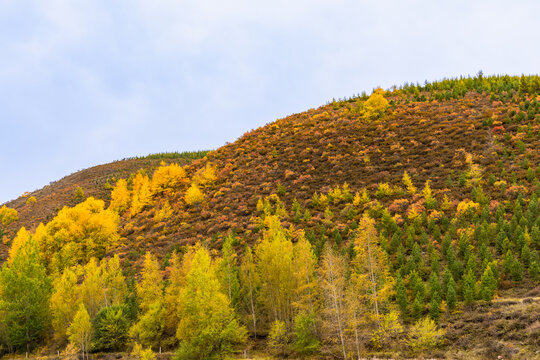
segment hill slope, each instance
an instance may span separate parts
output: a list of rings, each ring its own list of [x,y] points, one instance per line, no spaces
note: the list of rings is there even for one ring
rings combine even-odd
[[[145,253],[158,255],[153,268],[172,282],[186,269],[178,270],[171,259],[173,252],[184,254],[190,245],[201,243],[217,257],[225,243],[242,262],[247,247],[255,249],[255,261],[261,261],[259,244],[273,236],[284,241],[279,256],[300,243],[314,253],[313,278],[324,279],[323,261],[333,249],[348,266],[343,278],[354,290],[352,274],[364,276],[359,264],[366,242],[382,252],[379,265],[389,274],[383,282],[392,284],[381,312],[388,316],[399,310],[399,320],[411,335],[418,319],[432,317],[447,332],[439,349],[424,349],[426,354],[449,358],[496,357],[534,358],[540,334],[538,311],[540,296],[540,123],[540,77],[484,77],[480,74],[473,78],[453,79],[417,86],[412,85],[338,101],[285,118],[244,134],[240,139],[185,164],[184,168],[161,166],[151,175],[159,160],[130,161],[91,169],[66,178],[35,193],[38,201],[33,206],[21,198],[7,205],[19,210],[20,220],[11,224],[10,233],[22,225],[32,228],[40,221],[51,219],[59,205],[74,205],[73,190],[79,184],[88,196],[108,199],[110,195],[103,185],[112,177],[129,179],[118,183],[113,191],[123,190],[126,206],[111,209],[119,213],[119,240],[107,250],[106,258],[118,253],[126,274],[136,274],[151,262]],[[374,336],[381,328],[378,304],[376,314],[365,315],[362,342],[362,353],[404,357],[413,349],[399,330],[385,339],[388,353]],[[321,287],[316,306],[311,307],[324,353],[337,357],[360,350],[351,348],[355,340],[350,323],[340,352],[336,334],[324,327],[332,322],[326,318],[323,286],[317,283]],[[283,320],[291,333],[294,311],[286,308],[287,315],[272,315],[262,295],[255,304],[261,308],[259,334],[267,335],[273,320]],[[234,304],[229,277],[229,300],[246,327],[250,327],[248,307],[238,298]],[[174,347],[176,328],[164,330],[161,340]],[[370,221],[374,222],[375,237],[366,236]],[[130,176],[143,166],[147,175]],[[367,294],[363,309],[372,305]]]

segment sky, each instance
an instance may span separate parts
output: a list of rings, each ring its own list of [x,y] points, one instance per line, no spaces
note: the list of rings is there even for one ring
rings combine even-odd
[[[124,158],[159,152],[213,149],[235,140],[246,132],[282,117],[320,106],[335,98],[348,97],[374,88],[473,74],[481,70],[486,74],[537,74],[539,70],[540,1],[488,1],[286,0],[259,1],[247,0],[145,0],[50,0],[44,1],[0,0],[0,203],[16,198],[26,191],[33,191],[78,170]]]

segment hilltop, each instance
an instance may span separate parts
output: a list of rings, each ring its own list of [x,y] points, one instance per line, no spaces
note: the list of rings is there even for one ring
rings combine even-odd
[[[53,279],[73,267],[81,278],[88,279],[95,266],[89,254],[102,258],[103,274],[123,266],[123,275],[132,282],[122,303],[131,313],[129,321],[160,331],[149,340],[139,333],[131,338],[146,339],[146,346],[195,351],[181,346],[197,346],[181,320],[183,302],[206,284],[223,311],[221,315],[251,335],[248,343],[277,356],[300,355],[311,345],[316,355],[343,358],[359,354],[403,357],[411,355],[459,358],[534,358],[539,337],[540,267],[540,76],[484,76],[480,73],[474,77],[447,79],[422,85],[410,84],[330,102],[323,106],[284,118],[243,134],[238,140],[212,151],[180,156],[130,159],[83,170],[6,205],[17,210],[19,219],[6,226],[6,244],[16,250],[29,236],[12,239],[21,226],[34,231],[47,272]],[[70,234],[70,219],[86,218],[100,214],[84,236]],[[144,291],[153,284],[164,297],[154,308]],[[343,288],[328,281],[331,264],[344,264],[338,273]],[[252,290],[251,277],[245,278],[251,260],[258,284]],[[166,318],[161,325],[149,325],[148,320]],[[420,340],[420,331],[427,331],[431,342]],[[81,187],[85,195],[75,197],[76,187]],[[298,338],[312,342],[299,348]],[[285,278],[263,280],[274,273]],[[242,343],[242,330],[232,342]],[[186,280],[191,276],[205,277],[192,282]],[[108,235],[92,236],[103,229]],[[276,280],[277,291],[269,285]],[[26,203],[34,195],[36,203]],[[183,310],[186,317],[194,310]]]

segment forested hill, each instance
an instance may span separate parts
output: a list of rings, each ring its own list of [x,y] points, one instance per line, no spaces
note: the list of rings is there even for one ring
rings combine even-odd
[[[533,358],[538,355],[540,299],[540,76],[484,76],[480,73],[474,77],[451,79],[420,85],[409,84],[341,100],[282,119],[246,133],[235,142],[188,160],[148,159],[123,164],[122,170],[93,168],[66,179],[61,191],[41,191],[8,204],[0,212],[6,233],[3,244],[10,249],[0,280],[4,318],[0,323],[0,340],[6,352],[44,345],[44,353],[77,345],[81,351],[127,351],[136,343],[146,348],[174,350],[177,359],[210,358],[241,350],[273,356],[348,358],[371,355],[396,357],[427,356],[458,358]],[[10,317],[11,272],[24,267],[26,258],[44,266],[32,271],[40,276],[33,284],[50,284],[36,290],[46,305],[31,338],[21,338],[10,331],[17,317]],[[85,323],[92,333],[86,344],[69,335]],[[114,336],[104,330],[109,321],[123,324]],[[154,356],[137,347],[136,357]],[[50,201],[56,208],[37,207]]]

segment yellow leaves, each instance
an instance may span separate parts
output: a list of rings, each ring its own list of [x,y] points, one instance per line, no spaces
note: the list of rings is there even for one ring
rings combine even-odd
[[[213,182],[217,179],[217,176],[215,168],[211,163],[207,163],[205,167],[203,168],[198,170],[193,178],[193,180],[196,184],[203,185],[209,184]]]
[[[31,235],[30,234],[25,228],[26,227],[22,227],[18,232],[16,236],[13,240],[11,247],[9,250],[9,256],[7,261],[9,265],[10,264],[12,263],[14,258],[18,251],[28,240]]]
[[[407,190],[407,191],[410,195],[414,195],[415,194],[417,190],[412,181],[410,177],[406,171],[405,171],[403,175],[403,183],[405,186]]]
[[[189,189],[186,192],[184,199],[187,205],[192,205],[201,203],[205,198],[204,194],[194,182]]]
[[[173,212],[173,211],[168,201],[165,201],[165,202],[162,206],[157,212],[154,217],[154,221],[159,222],[168,219],[172,216]]]
[[[389,105],[388,101],[383,97],[384,91],[379,88],[374,90],[370,97],[364,102],[359,104],[359,109],[364,119],[369,120],[374,120],[380,118],[385,112]]]
[[[17,210],[10,208],[9,208],[4,205],[0,209],[0,222],[5,226],[6,226],[19,219]]]
[[[184,169],[180,165],[176,164],[171,164],[167,166],[163,164],[157,169],[155,171],[152,178],[152,186],[154,192],[158,192],[162,191],[166,189],[174,189],[186,182],[186,174]]]
[[[353,204],[354,206],[358,206],[363,205],[369,202],[370,200],[369,194],[366,189],[363,189],[361,196],[357,191],[353,199]]]
[[[478,212],[480,208],[480,204],[476,203],[471,200],[464,200],[459,203],[457,207],[457,211],[458,215],[461,215],[470,212],[470,211],[474,212]]]
[[[111,193],[111,200],[109,208],[115,211],[120,214],[124,213],[130,206],[131,200],[131,196],[127,186],[127,181],[124,179],[119,179]]]
[[[73,265],[86,262],[92,257],[102,258],[107,249],[118,241],[119,237],[117,230],[118,226],[118,215],[111,210],[104,210],[104,201],[89,197],[82,203],[72,208],[64,207],[53,220],[40,230],[40,234],[35,233],[44,259],[51,271],[57,271]]]
[[[139,213],[146,205],[150,205],[151,203],[153,192],[151,183],[148,177],[139,172],[133,180],[132,200],[131,202],[130,215],[133,216]]]
[[[38,202],[37,201],[37,200],[35,196],[32,196],[28,198],[26,202],[26,205],[32,205]]]
[[[162,289],[161,285],[162,279],[159,264],[155,256],[148,252],[147,252],[144,259],[143,270],[141,275],[142,279],[137,285],[137,292],[139,300],[139,305],[143,313],[144,312],[148,311],[153,303],[162,299]]]

